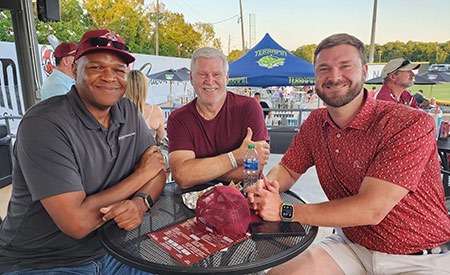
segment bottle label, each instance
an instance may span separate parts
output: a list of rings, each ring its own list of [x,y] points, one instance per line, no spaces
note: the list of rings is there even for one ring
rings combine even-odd
[[[440,123],[441,125],[442,116],[440,116],[437,118],[436,133],[436,139],[440,138],[439,137]]]
[[[247,170],[258,170],[259,168],[259,161],[244,160],[244,169]]]

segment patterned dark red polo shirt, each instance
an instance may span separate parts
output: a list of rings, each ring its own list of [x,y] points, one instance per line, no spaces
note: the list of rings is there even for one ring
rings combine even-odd
[[[357,116],[343,129],[336,128],[325,108],[314,110],[304,123],[281,162],[297,173],[303,174],[311,166],[315,165],[321,185],[330,201],[356,195],[365,176],[374,177],[400,185],[410,191],[388,214],[378,225],[359,226],[343,228],[345,235],[352,241],[372,250],[395,254],[407,254],[442,244],[450,239],[450,222],[444,202],[444,195],[435,136],[434,121],[428,114],[408,107],[367,97],[365,104]]]

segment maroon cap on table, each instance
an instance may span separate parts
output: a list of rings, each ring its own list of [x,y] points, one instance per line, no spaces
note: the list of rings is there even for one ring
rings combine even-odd
[[[239,190],[232,186],[216,186],[204,194],[197,200],[196,213],[196,220],[199,227],[211,232],[214,232],[221,235],[234,235],[246,233],[248,229],[251,219],[250,209],[247,200]]]
[[[77,49],[77,45],[73,43],[67,42],[63,43],[62,43],[56,47],[55,52],[54,50],[54,55],[56,58],[60,58],[68,56],[75,56],[76,51]]]
[[[124,42],[118,35],[111,31],[107,30],[92,30],[86,32],[80,40],[78,44],[78,48],[76,52],[75,59],[76,60],[85,55],[92,52],[100,50],[108,50],[113,51],[120,55],[127,64],[129,64],[135,61],[135,58],[124,50],[115,46],[114,43],[119,43],[126,47]],[[103,38],[109,40],[110,42],[103,46],[94,45],[93,46],[89,40],[91,38]]]

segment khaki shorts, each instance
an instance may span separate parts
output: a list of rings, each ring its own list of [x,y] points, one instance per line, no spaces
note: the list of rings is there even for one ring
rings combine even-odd
[[[329,236],[313,245],[324,249],[335,261],[347,275],[376,274],[420,274],[427,275],[450,274],[450,252],[442,254],[414,255],[397,255],[384,253],[370,250],[360,245],[354,243],[347,239],[340,228],[336,229],[337,233]]]

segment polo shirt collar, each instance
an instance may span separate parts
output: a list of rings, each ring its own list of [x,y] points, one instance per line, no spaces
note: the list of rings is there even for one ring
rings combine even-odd
[[[91,129],[101,129],[107,131],[107,129],[91,114],[84,104],[79,96],[75,86],[72,86],[71,90],[66,94],[66,96],[74,112],[79,118],[85,126],[86,128]],[[126,121],[124,115],[120,110],[117,103],[111,107],[110,112],[111,116],[110,121],[110,129],[118,128],[120,124],[124,124]]]
[[[371,117],[375,112],[377,103],[376,99],[368,95],[368,92],[366,88],[364,88],[364,93],[365,101],[363,106],[356,116],[343,128],[351,128],[363,130],[367,130],[369,128],[371,121]],[[324,126],[327,122],[331,126],[336,127],[330,116],[328,112],[326,112],[326,118],[324,122]]]

